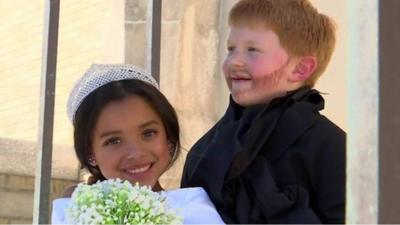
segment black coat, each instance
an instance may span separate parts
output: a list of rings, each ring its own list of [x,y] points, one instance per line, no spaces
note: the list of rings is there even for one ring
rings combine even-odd
[[[205,188],[226,223],[345,223],[345,133],[325,117],[318,113],[324,106],[324,100],[318,91],[305,88],[273,101],[268,105],[260,105],[244,108],[231,101],[226,113],[220,121],[194,145],[188,155],[184,169],[181,186],[186,187],[200,186]]]

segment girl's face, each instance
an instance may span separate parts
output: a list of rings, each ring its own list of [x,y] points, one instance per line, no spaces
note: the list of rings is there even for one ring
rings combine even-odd
[[[108,179],[113,178],[118,178],[129,181],[133,184],[137,182],[141,185],[149,185],[153,187],[157,184],[159,177],[168,169],[171,159],[170,151],[172,147],[167,138],[165,129],[161,119],[148,103],[138,96],[131,96],[123,100],[112,102],[106,105],[102,110],[95,126],[92,138],[92,151],[94,159],[104,177]]]

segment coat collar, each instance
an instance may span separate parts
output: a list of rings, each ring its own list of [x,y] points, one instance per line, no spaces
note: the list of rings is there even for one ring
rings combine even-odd
[[[269,161],[272,162],[278,159],[290,145],[310,127],[315,123],[315,114],[324,107],[324,100],[318,91],[307,88],[303,88],[296,91],[288,93],[286,96],[276,99],[269,104],[264,106],[260,105],[245,108],[238,105],[231,100],[230,112],[230,116],[235,115],[240,115],[239,119],[248,122],[249,129],[243,135],[240,141],[243,143],[241,148],[236,152],[227,176],[228,180],[239,176],[252,162],[260,153],[266,156]]]

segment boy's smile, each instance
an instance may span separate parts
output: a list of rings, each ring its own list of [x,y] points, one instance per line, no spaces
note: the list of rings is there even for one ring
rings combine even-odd
[[[265,103],[278,96],[285,94],[288,88],[286,76],[289,58],[288,53],[280,44],[279,38],[276,33],[256,23],[254,26],[249,27],[243,26],[231,27],[230,34],[227,42],[228,54],[224,62],[223,69],[226,81],[235,102],[243,106],[247,106],[256,104]]]
[[[234,89],[240,89],[244,88],[245,89],[250,87],[246,87],[250,85],[251,85],[252,77],[246,72],[240,71],[236,71],[232,70],[230,74],[231,84]]]

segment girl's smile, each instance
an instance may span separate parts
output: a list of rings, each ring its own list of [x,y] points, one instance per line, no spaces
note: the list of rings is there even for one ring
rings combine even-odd
[[[157,183],[159,178],[168,167],[171,159],[170,150],[171,146],[167,139],[166,132],[161,119],[148,103],[138,96],[130,96],[120,101],[115,101],[110,103],[105,106],[99,115],[94,131],[93,138],[93,154],[102,174],[107,178],[118,178],[130,181],[132,183],[138,182],[142,185],[149,185],[153,187]]]

